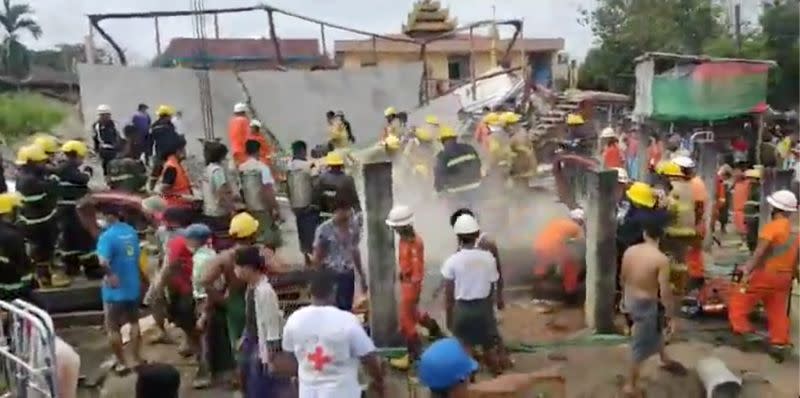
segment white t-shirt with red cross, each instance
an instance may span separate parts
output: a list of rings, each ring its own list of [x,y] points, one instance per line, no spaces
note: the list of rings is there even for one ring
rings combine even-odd
[[[357,398],[361,396],[361,389],[358,380],[358,371],[360,364],[360,358],[375,351],[374,344],[355,315],[332,306],[320,306],[310,305],[295,311],[286,321],[283,333],[282,347],[284,351],[293,352],[298,362],[299,398]]]

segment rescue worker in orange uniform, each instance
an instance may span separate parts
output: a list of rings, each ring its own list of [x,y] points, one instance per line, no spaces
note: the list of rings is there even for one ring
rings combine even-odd
[[[489,137],[492,132],[489,126],[497,126],[501,124],[500,119],[500,115],[495,112],[490,112],[485,115],[477,125],[474,135],[475,140],[485,151],[489,151]]]
[[[768,196],[767,201],[773,208],[772,218],[759,232],[758,245],[752,256],[740,269],[743,276],[739,288],[732,290],[729,301],[728,317],[733,331],[743,343],[752,342],[753,329],[748,316],[758,303],[762,302],[766,311],[771,355],[781,361],[786,348],[790,345],[790,327],[787,306],[793,279],[797,277],[798,253],[800,242],[797,232],[793,230],[793,224],[796,224],[797,198],[790,190],[780,190]]]
[[[247,115],[248,106],[244,103],[238,103],[234,105],[233,116],[229,121],[228,126],[228,132],[232,156],[234,161],[237,166],[247,160],[247,156],[245,152],[245,145],[250,129],[250,120]]]
[[[685,258],[689,279],[689,291],[704,285],[704,272],[703,241],[705,233],[705,206],[709,199],[708,191],[702,178],[695,173],[696,164],[692,159],[686,156],[676,156],[671,160],[680,167],[682,172],[689,181],[696,214],[696,239],[688,246]]]
[[[185,159],[185,150],[186,142],[182,135],[171,152],[167,155],[163,170],[159,179],[159,191],[168,206],[185,207],[191,207],[193,200],[191,182],[187,172],[181,162]]]
[[[273,155],[273,151],[266,138],[262,123],[256,119],[252,119],[249,124],[250,129],[245,142],[252,140],[259,142],[260,146],[259,160],[269,166],[272,166],[271,160]]]
[[[552,274],[560,277],[564,292],[567,297],[575,297],[580,289],[580,275],[583,267],[580,263],[585,245],[583,228],[585,216],[584,209],[576,208],[569,212],[569,218],[557,218],[548,223],[535,239],[533,245],[533,252],[535,260],[534,275],[537,280],[549,279]]]
[[[398,279],[400,283],[400,297],[398,309],[400,332],[405,340],[409,355],[390,361],[392,366],[404,370],[409,368],[410,361],[418,359],[422,349],[422,342],[417,329],[418,324],[428,328],[429,334],[434,337],[439,337],[441,333],[436,322],[431,319],[427,313],[420,312],[418,308],[425,272],[424,244],[422,239],[415,231],[413,227],[413,212],[408,206],[398,205],[391,210],[385,223],[396,231],[399,237],[398,256]]]
[[[603,162],[603,167],[607,169],[618,168],[624,168],[624,161],[622,151],[619,146],[619,140],[616,133],[612,127],[607,127],[600,133],[600,138],[604,145],[602,156]]]

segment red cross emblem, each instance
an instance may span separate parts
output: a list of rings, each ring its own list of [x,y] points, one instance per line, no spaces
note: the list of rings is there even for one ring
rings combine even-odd
[[[316,371],[322,371],[325,365],[331,362],[332,358],[326,355],[322,347],[321,346],[317,346],[312,354],[308,354],[307,359],[312,362],[313,366]]]

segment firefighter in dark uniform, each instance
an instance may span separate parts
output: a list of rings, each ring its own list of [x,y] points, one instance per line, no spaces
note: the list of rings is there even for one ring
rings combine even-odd
[[[60,253],[67,275],[73,277],[79,275],[82,264],[86,275],[89,279],[100,279],[104,274],[100,270],[94,253],[95,243],[93,238],[80,222],[76,209],[77,202],[89,193],[88,184],[92,175],[92,169],[84,165],[83,161],[88,152],[88,147],[82,142],[73,140],[65,142],[61,149],[67,158],[58,166],[57,173],[59,180],[58,218],[61,235],[60,244]]]
[[[116,157],[119,147],[120,136],[115,124],[111,117],[111,110],[109,106],[105,105],[101,105],[97,107],[98,120],[92,125],[94,149],[102,161],[102,166],[104,175],[108,174],[108,163]]]
[[[136,155],[135,142],[135,137],[136,131],[134,126],[130,125],[126,125],[124,129],[125,139],[124,149],[119,157],[109,162],[108,169],[106,176],[106,182],[111,189],[130,193],[142,193],[145,189],[148,180],[146,168],[143,162]]]
[[[480,157],[474,148],[470,145],[458,142],[456,133],[452,128],[444,126],[440,130],[440,138],[444,148],[437,154],[434,175],[434,187],[437,193],[444,196],[448,202],[449,207],[454,211],[461,208],[467,208],[474,209],[479,199],[479,191],[482,175]]]
[[[21,197],[16,193],[2,193],[0,197],[0,300],[9,301],[20,298],[30,302],[34,284],[33,272],[29,257],[25,251],[25,237],[14,223],[16,211],[21,204]]]
[[[328,153],[325,158],[325,163],[328,169],[319,175],[318,182],[313,191],[312,196],[312,206],[319,210],[321,222],[330,219],[332,217],[335,206],[334,200],[339,192],[350,202],[355,212],[361,212],[360,201],[356,189],[354,179],[345,173],[344,168],[344,159],[339,152],[334,151]]]
[[[56,217],[59,185],[58,177],[48,172],[47,166],[48,156],[40,146],[36,145],[23,146],[18,152],[16,162],[19,167],[16,185],[16,190],[22,195],[22,204],[18,216],[18,223],[27,240],[30,257],[34,264],[39,285],[43,287],[64,287],[71,283],[70,278],[61,270],[56,268],[54,262],[55,247],[58,237],[58,226]]]

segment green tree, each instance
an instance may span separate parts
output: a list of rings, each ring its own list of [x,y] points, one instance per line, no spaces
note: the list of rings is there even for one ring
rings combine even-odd
[[[32,18],[33,10],[28,4],[11,4],[11,0],[3,0],[3,9],[0,13],[0,23],[7,34],[3,41],[3,64],[5,73],[20,78],[24,77],[28,73],[30,62],[30,56],[28,50],[19,40],[20,33],[24,31],[28,32],[34,39],[38,39],[42,34],[42,30],[38,23]]]
[[[624,93],[632,93],[635,83],[634,69],[636,57],[648,51],[656,51],[695,54],[701,52],[708,40],[720,34],[723,30],[720,9],[707,0],[598,0],[597,8],[590,10],[582,10],[579,22],[590,27],[595,37],[597,44],[587,57],[581,69],[579,85],[583,88],[601,88]]]
[[[800,18],[800,2],[789,0],[774,2],[766,5],[760,21],[764,44],[764,53],[766,58],[774,60],[778,63],[778,67],[771,71],[768,98],[770,104],[780,109],[797,107],[800,94],[798,87],[800,83],[800,50],[798,46],[800,39],[800,27],[797,22]]]

